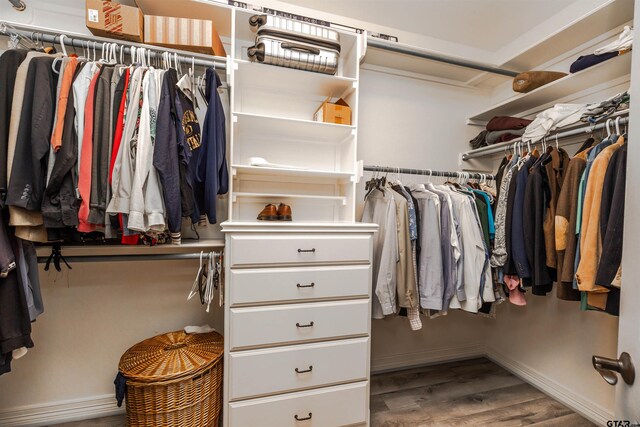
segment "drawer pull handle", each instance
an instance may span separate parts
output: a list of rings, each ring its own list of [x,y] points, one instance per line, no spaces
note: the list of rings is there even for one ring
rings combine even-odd
[[[310,412],[307,417],[299,417],[297,414],[293,416],[296,421],[303,421],[310,420],[312,417],[312,413]]]
[[[298,253],[315,253],[316,249],[314,248],[310,249],[298,249]]]
[[[296,326],[299,328],[305,328],[312,327],[314,326],[314,322],[312,321],[309,323],[304,325],[299,323],[296,323]]]
[[[307,373],[312,371],[313,367],[313,366],[310,365],[308,369],[304,370],[300,370],[297,368],[295,368],[295,372],[299,374],[303,373]]]
[[[313,282],[307,285],[302,285],[299,283],[297,284],[297,288],[313,288],[315,285],[315,283]]]

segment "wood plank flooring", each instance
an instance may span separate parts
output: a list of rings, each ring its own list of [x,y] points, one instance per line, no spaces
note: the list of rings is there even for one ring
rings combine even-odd
[[[586,427],[595,425],[487,359],[475,359],[395,372],[373,375],[371,383],[371,426],[378,427],[468,426],[518,426],[529,425],[537,427]],[[125,416],[110,417],[73,423],[59,424],[58,427],[126,427]]]

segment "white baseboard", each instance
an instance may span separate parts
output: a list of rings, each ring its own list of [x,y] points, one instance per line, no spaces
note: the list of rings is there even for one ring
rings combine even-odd
[[[576,412],[587,418],[598,425],[605,426],[608,421],[614,419],[614,414],[597,403],[583,397],[575,391],[570,389],[539,372],[489,347],[485,355],[491,360],[538,389]]]
[[[399,354],[395,354],[390,356],[374,357],[371,362],[371,369],[372,373],[377,373],[421,366],[444,362],[468,359],[476,357],[483,357],[487,353],[484,344],[476,344],[474,345],[453,347]]]
[[[7,427],[27,426],[31,427],[44,426],[60,423],[114,415],[124,413],[124,406],[120,408],[117,407],[114,395],[110,394],[83,399],[49,403],[37,405],[31,405],[0,411],[0,426]]]
[[[437,349],[374,358],[371,364],[373,373],[377,373],[439,363],[485,356],[568,407],[599,425],[606,425],[607,421],[614,418],[614,414],[600,405],[584,397],[537,371],[515,360],[481,344]],[[91,398],[27,406],[0,411],[0,426],[7,427],[29,426],[34,427],[113,415],[125,412],[123,407],[118,409],[113,395],[104,395]]]

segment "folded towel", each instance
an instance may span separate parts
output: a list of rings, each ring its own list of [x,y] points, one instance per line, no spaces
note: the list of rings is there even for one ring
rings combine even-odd
[[[521,129],[526,127],[533,121],[527,119],[505,116],[495,116],[487,123],[486,128],[489,131],[509,130],[516,129]]]
[[[486,140],[486,136],[489,132],[486,130],[482,130],[476,137],[470,141],[469,142],[472,148],[473,149],[477,149],[487,145]]]
[[[516,138],[524,134],[525,130],[524,128],[522,129],[513,129],[496,131],[492,131],[487,134],[485,138],[486,144],[491,145],[500,142],[508,141]]]
[[[520,73],[513,79],[513,90],[516,92],[527,93],[563,77],[567,75],[566,73],[550,71],[530,71],[528,72]]]

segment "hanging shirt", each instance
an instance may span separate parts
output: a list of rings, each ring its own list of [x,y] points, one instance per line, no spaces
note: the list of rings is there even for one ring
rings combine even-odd
[[[373,281],[372,308],[372,318],[381,320],[386,315],[396,314],[399,310],[396,302],[397,276],[396,264],[399,260],[397,228],[396,207],[392,194],[383,187],[379,189],[375,189],[370,193],[365,201],[361,222],[378,224],[379,228],[373,239],[372,277]]]
[[[443,309],[443,305],[445,290],[445,281],[443,267],[442,232],[440,214],[440,200],[437,194],[422,188],[412,193],[417,200],[419,205],[421,228],[421,250],[418,262],[418,288],[420,296],[420,308],[439,311]]]

